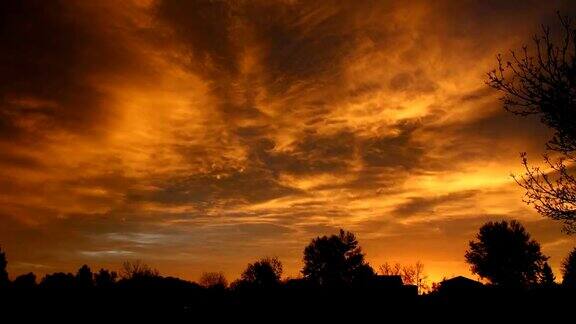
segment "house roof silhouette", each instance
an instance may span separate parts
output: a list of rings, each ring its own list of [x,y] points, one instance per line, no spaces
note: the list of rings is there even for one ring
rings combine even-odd
[[[480,282],[463,276],[459,276],[444,280],[440,284],[440,291],[451,290],[477,289],[485,286]]]

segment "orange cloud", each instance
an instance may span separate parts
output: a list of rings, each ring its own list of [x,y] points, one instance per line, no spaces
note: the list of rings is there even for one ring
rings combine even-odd
[[[555,267],[574,242],[561,235],[558,226],[538,216],[521,202],[522,195],[508,174],[520,171],[518,152],[540,153],[548,133],[537,121],[518,119],[503,112],[496,95],[484,86],[485,73],[494,65],[494,55],[524,42],[540,21],[548,22],[557,8],[572,13],[572,5],[562,2],[508,4],[499,2],[465,3],[460,2],[342,1],[137,1],[59,2],[54,5],[36,1],[9,1],[0,4],[0,30],[2,34],[0,100],[0,241],[9,253],[11,272],[71,270],[82,263],[115,268],[123,259],[142,258],[167,273],[194,279],[201,271],[222,269],[233,278],[247,262],[264,255],[279,255],[289,275],[298,275],[302,249],[309,239],[344,227],[357,233],[373,266],[385,261],[425,262],[434,280],[468,270],[462,259],[467,243],[484,220],[503,218],[520,218],[541,242]]]

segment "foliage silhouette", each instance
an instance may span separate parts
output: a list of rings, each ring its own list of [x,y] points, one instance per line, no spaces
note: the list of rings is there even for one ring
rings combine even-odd
[[[320,286],[347,286],[362,285],[371,279],[374,275],[374,271],[364,259],[364,255],[354,234],[341,229],[338,235],[325,236],[314,238],[304,251],[304,267],[302,271],[304,278]]]
[[[74,275],[70,273],[56,272],[58,273],[48,274],[42,279],[40,283],[40,287],[44,288],[53,289],[71,289],[77,287],[76,283],[76,279]]]
[[[99,272],[95,273],[94,276],[94,282],[96,287],[101,288],[109,288],[114,286],[118,277],[117,273],[113,271],[110,271],[106,269],[100,269]]]
[[[576,248],[574,248],[562,263],[563,282],[562,280],[563,286],[571,288],[576,288]]]
[[[85,264],[80,268],[79,269],[76,275],[76,279],[78,288],[84,288],[82,289],[90,288],[94,287],[94,276],[89,266]]]
[[[239,288],[266,289],[276,288],[281,284],[281,277],[283,270],[282,264],[277,257],[269,258],[271,257],[265,257],[253,263],[248,264],[247,267],[241,275],[241,280],[235,285]]]
[[[559,41],[555,41],[549,27],[543,26],[541,35],[534,36],[533,41],[534,48],[530,51],[525,45],[520,53],[511,50],[511,59],[505,63],[501,55],[497,56],[498,68],[488,73],[488,85],[504,94],[502,99],[505,109],[517,115],[524,116],[534,115],[539,117],[542,123],[552,129],[554,133],[553,137],[547,144],[547,150],[562,155],[558,161],[552,161],[546,154],[543,159],[552,172],[535,167],[529,167],[526,153],[522,153],[522,160],[525,170],[525,174],[514,179],[526,190],[525,201],[534,207],[541,215],[564,222],[564,231],[571,233],[576,232],[576,179],[570,172],[566,164],[576,162],[576,32],[571,19],[558,14],[562,31]]]
[[[550,266],[550,265],[546,262],[545,261],[540,272],[538,282],[541,287],[550,288],[550,287],[554,287],[556,285],[555,280],[556,279]]]
[[[34,273],[30,272],[30,273],[20,275],[20,276],[16,277],[12,283],[12,286],[17,289],[31,289],[36,287],[37,286],[36,281],[36,276]]]
[[[519,222],[513,220],[509,223],[505,221],[499,222],[488,222],[481,227],[477,236],[477,241],[469,241],[469,248],[465,254],[466,262],[470,264],[472,272],[496,285],[506,287],[526,287],[537,284],[544,264],[548,258],[541,253],[539,243],[531,239],[530,235]]]

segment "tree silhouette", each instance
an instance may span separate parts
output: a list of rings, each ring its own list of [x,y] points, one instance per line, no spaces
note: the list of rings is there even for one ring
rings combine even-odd
[[[531,239],[530,235],[519,222],[515,221],[489,222],[481,227],[477,236],[477,241],[469,241],[469,249],[465,254],[466,261],[471,265],[472,272],[496,285],[510,287],[526,287],[537,283],[544,263],[548,258],[541,253],[539,243]]]
[[[85,264],[78,271],[76,275],[76,279],[78,287],[81,288],[90,288],[94,287],[94,276],[89,266]]]
[[[566,287],[576,288],[576,248],[574,248],[569,254],[566,259],[562,263],[562,268],[563,278],[562,285]]]
[[[321,286],[330,286],[349,285],[359,284],[374,277],[374,270],[365,262],[364,257],[358,242],[353,234],[341,229],[338,235],[325,236],[314,238],[304,251],[304,266],[302,273],[305,278]]]
[[[30,272],[30,273],[20,275],[20,276],[16,277],[12,283],[13,287],[17,288],[18,289],[30,289],[36,287],[36,276],[34,273]]]
[[[379,267],[379,272],[383,275],[396,275],[401,277],[404,284],[415,285],[418,287],[418,292],[421,293],[430,289],[427,280],[428,277],[425,273],[424,268],[424,264],[418,260],[414,265],[404,265],[404,266],[399,263],[392,265],[386,262]]]
[[[241,277],[242,282],[254,288],[273,288],[279,286],[283,269],[282,264],[276,257],[270,258],[266,257],[248,265],[242,274]]]
[[[112,271],[112,272],[106,269],[100,269],[99,272],[95,273],[94,276],[94,282],[96,287],[101,288],[108,288],[113,286],[116,282],[118,276],[116,272]]]
[[[517,115],[523,116],[534,115],[539,117],[542,123],[552,129],[554,133],[553,137],[547,144],[547,149],[563,156],[555,163],[545,154],[544,159],[551,172],[528,166],[526,153],[522,153],[522,161],[526,173],[515,180],[526,190],[525,201],[533,206],[541,215],[564,222],[564,231],[571,233],[576,232],[576,178],[569,173],[566,162],[576,162],[576,31],[570,19],[559,15],[560,22],[563,32],[559,42],[554,42],[549,27],[542,26],[542,35],[533,36],[534,47],[530,52],[527,46],[524,46],[521,53],[511,51],[511,59],[505,63],[501,55],[497,56],[498,68],[488,73],[488,85],[495,89],[504,93],[502,99],[505,109]]]
[[[393,265],[386,262],[379,266],[379,271],[382,275],[391,276],[402,276],[403,273],[402,268],[403,268],[401,264],[400,263],[396,263]],[[404,282],[404,280],[406,279],[402,278]]]
[[[121,273],[121,277],[126,280],[133,280],[150,278],[159,277],[159,271],[152,268],[140,260],[135,260],[137,261],[131,262],[127,261],[123,263]]]
[[[413,266],[408,266],[403,270],[405,279],[407,284],[412,284],[417,286],[419,294],[429,289],[428,283],[427,281],[428,277],[425,273],[424,268],[424,264],[418,260]]]
[[[0,246],[0,288],[7,287],[10,283],[7,270],[7,264],[8,264],[5,253]]]
[[[551,268],[547,262],[544,262],[539,277],[539,285],[543,287],[551,287],[555,286],[555,279],[556,279]]]
[[[76,287],[76,279],[73,274],[69,273],[57,272],[59,273],[48,274],[40,281],[40,286],[44,288],[57,289],[68,289]]]
[[[228,282],[226,278],[225,277],[223,272],[204,272],[201,277],[199,281],[200,285],[206,288],[219,289],[224,289],[228,286]]]

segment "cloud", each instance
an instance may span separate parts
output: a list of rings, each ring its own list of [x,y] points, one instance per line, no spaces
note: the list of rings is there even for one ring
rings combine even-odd
[[[113,73],[120,74],[137,67],[138,62],[131,56],[131,50],[116,35],[118,26],[110,25],[102,25],[102,16],[90,12],[103,10],[96,5],[85,8],[81,5],[63,1],[48,4],[41,1],[4,1],[2,5],[2,25],[0,29],[2,34],[2,50],[0,57],[2,64],[2,77],[0,89],[2,101],[2,120],[0,132],[7,134],[11,140],[33,140],[25,136],[45,137],[61,131],[85,134],[96,133],[101,134],[101,125],[108,122],[114,112],[108,109],[106,94],[98,86],[99,79],[108,77]],[[122,19],[118,14],[113,18]]]
[[[408,217],[420,215],[428,213],[429,214],[434,214],[437,207],[455,203],[458,204],[469,202],[469,198],[473,197],[477,193],[474,191],[466,191],[462,192],[458,192],[432,197],[411,197],[408,202],[398,205],[393,212],[401,217]]]
[[[342,227],[356,231],[373,264],[396,257],[405,260],[419,258],[432,265],[435,276],[442,277],[441,266],[451,267],[448,271],[467,271],[462,259],[463,248],[486,219],[521,218],[556,258],[568,248],[553,224],[543,221],[521,202],[522,193],[508,175],[520,171],[518,152],[540,153],[549,134],[537,120],[520,119],[503,111],[497,95],[484,85],[485,73],[495,65],[494,55],[525,43],[541,22],[554,22],[555,7],[572,14],[575,6],[566,1],[403,2],[399,1],[145,1],[55,2],[7,0],[0,4],[0,242],[8,250],[13,272],[71,270],[83,263],[115,268],[122,258],[143,258],[167,273],[191,278],[210,268],[236,276],[244,264],[264,255],[279,255],[291,276],[298,273],[303,245],[316,235],[328,234]]]

